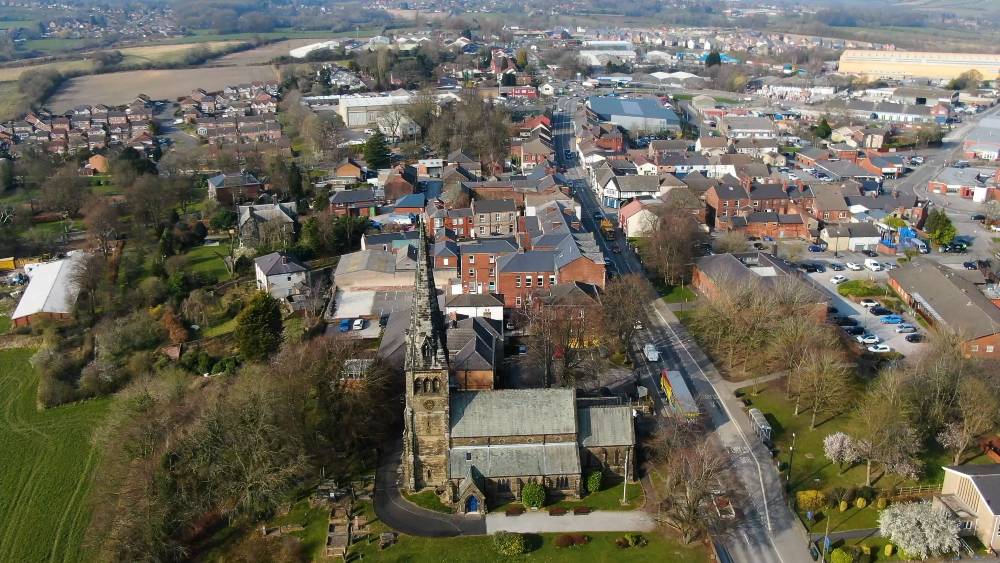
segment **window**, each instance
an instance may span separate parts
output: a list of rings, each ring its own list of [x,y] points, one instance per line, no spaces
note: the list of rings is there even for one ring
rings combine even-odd
[[[468,257],[468,262],[471,264],[475,263],[475,256],[470,254]]]
[[[449,264],[449,260],[448,258],[444,258],[442,259],[442,263],[444,266],[448,266]]]
[[[977,345],[972,345],[971,347],[971,351],[974,352],[978,352],[979,350],[979,346]]]
[[[986,348],[986,352],[989,353],[993,353],[994,351],[994,346],[992,345],[987,345]]]
[[[467,452],[466,455],[466,461],[471,461],[472,457],[472,453],[471,452]]]
[[[495,219],[494,220],[498,222],[501,221],[501,215],[500,213],[496,213],[495,215]]]
[[[532,287],[532,283],[533,279],[530,275],[526,275],[525,278],[525,287],[529,287],[528,288]]]
[[[537,286],[539,287],[543,287],[543,277],[542,275],[538,275],[537,278]]]
[[[521,307],[522,303],[522,299],[519,295],[517,298],[516,296],[516,305],[517,307]]]
[[[464,219],[460,218],[458,218],[453,222],[457,225],[463,225],[464,223]]]
[[[292,277],[290,274],[288,277],[287,275],[286,281],[292,281]]]
[[[490,255],[489,258],[489,262],[490,264],[494,264],[495,262],[496,256],[492,255]]]
[[[728,200],[724,200],[723,203],[723,207],[729,207],[729,202]]]
[[[484,214],[480,214],[479,217],[479,221],[481,222],[485,222],[486,220],[486,215]]]
[[[474,278],[475,276],[475,269],[471,268],[468,271],[468,275],[470,278]]]
[[[758,207],[760,202],[756,200],[751,204],[755,207]]]
[[[479,230],[481,235],[482,234],[485,235],[486,233],[486,227],[484,226],[480,226]]]
[[[973,525],[973,521],[961,521],[959,525],[960,530],[968,530],[972,529]]]
[[[520,275],[519,275],[515,277],[515,287],[520,288],[521,286],[521,279]]]
[[[556,281],[555,280],[555,275],[550,275],[549,278],[549,284],[551,285],[555,285]]]

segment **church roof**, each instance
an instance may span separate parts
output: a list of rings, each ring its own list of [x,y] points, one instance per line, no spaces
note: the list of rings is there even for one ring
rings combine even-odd
[[[598,447],[618,445],[630,445],[635,443],[632,408],[628,406],[615,406],[613,407],[599,407],[579,408],[577,412],[579,431],[578,440],[583,447]]]
[[[452,438],[496,436],[525,436],[547,434],[576,434],[575,392],[571,389],[509,389],[502,390],[456,392],[451,395],[450,402],[451,434]]]
[[[579,474],[581,470],[578,447],[575,441],[570,442],[539,444],[453,447],[449,453],[449,470],[452,477],[464,476],[473,466],[477,473],[487,478],[547,475]]]

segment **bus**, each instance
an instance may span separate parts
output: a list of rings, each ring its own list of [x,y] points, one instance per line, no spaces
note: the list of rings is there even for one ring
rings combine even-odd
[[[684,380],[680,372],[666,369],[661,370],[660,384],[662,389],[674,411],[681,416],[688,418],[697,418],[700,414],[697,404],[690,390]]]

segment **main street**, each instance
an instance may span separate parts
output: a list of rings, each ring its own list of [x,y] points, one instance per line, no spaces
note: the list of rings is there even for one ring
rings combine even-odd
[[[741,517],[734,527],[716,535],[717,546],[734,562],[795,563],[811,560],[802,536],[794,529],[794,516],[785,504],[780,477],[771,462],[769,454],[749,430],[749,421],[729,387],[663,302],[657,298],[651,305],[647,326],[640,334],[635,345],[640,350],[647,343],[655,344],[661,353],[661,363],[641,367],[643,383],[655,397],[658,411],[662,413],[663,401],[657,380],[660,366],[682,372],[704,412],[706,425],[718,438],[720,443],[731,455],[736,482],[729,485],[746,499],[740,509]],[[621,274],[642,273],[643,269],[637,257],[622,240],[610,244],[601,237],[596,212],[608,217],[609,212],[601,207],[592,189],[588,176],[577,158],[565,159],[565,150],[575,150],[574,98],[563,98],[558,101],[553,121],[553,134],[557,157],[567,168],[565,176],[577,186],[575,193],[581,204],[584,225],[595,233],[610,267]],[[622,252],[612,253],[612,244],[617,244]]]

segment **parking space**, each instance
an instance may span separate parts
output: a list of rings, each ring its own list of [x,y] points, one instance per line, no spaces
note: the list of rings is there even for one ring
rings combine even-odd
[[[336,307],[334,315],[334,319],[357,318],[366,318],[376,321],[382,317],[395,311],[409,307],[412,297],[412,292],[399,290],[395,291],[338,290],[336,297]]]
[[[887,280],[887,272],[873,272],[867,269],[859,271],[846,270],[837,272],[829,269],[829,261],[813,259],[814,262],[822,262],[827,268],[827,272],[807,274],[808,276],[829,293],[832,307],[837,308],[837,314],[855,319],[858,326],[879,337],[881,344],[886,344],[894,351],[907,355],[915,353],[921,349],[922,343],[912,343],[905,340],[906,335],[895,332],[897,325],[880,323],[882,318],[873,314],[859,303],[849,298],[842,297],[837,290],[837,285],[830,281],[834,275],[842,275],[849,280],[862,280],[885,284]],[[926,332],[911,315],[901,313],[904,322],[917,327],[917,332],[922,334]],[[880,304],[884,303],[882,299],[873,297]],[[895,298],[894,294],[889,290],[888,297]]]

